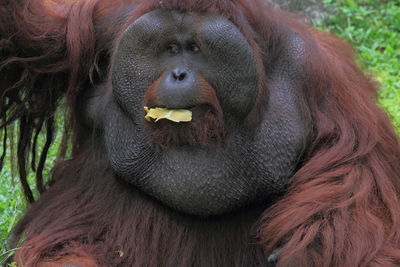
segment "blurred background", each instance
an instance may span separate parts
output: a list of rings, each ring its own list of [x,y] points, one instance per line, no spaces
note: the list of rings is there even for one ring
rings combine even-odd
[[[379,92],[379,104],[386,110],[399,134],[400,134],[400,0],[322,0],[266,0],[281,8],[305,15],[306,20],[320,30],[333,33],[352,44],[358,55],[358,64],[369,74],[374,77],[381,85]],[[6,160],[0,174],[0,263],[10,251],[6,251],[7,239],[12,228],[25,209],[26,205],[18,183],[18,178],[15,166],[10,163],[12,153],[8,153]],[[50,170],[56,157],[61,140],[61,133],[58,131],[56,140],[50,150],[44,175],[49,176]],[[13,147],[14,143],[11,134],[10,139],[10,149],[16,151]],[[58,129],[63,129],[61,117],[59,121]],[[29,179],[34,179],[33,172]],[[45,139],[38,142],[45,142]]]

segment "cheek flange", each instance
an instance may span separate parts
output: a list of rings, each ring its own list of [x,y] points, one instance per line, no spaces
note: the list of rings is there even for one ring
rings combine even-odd
[[[260,74],[257,65],[255,56],[247,40],[236,26],[228,20],[220,16],[215,15],[211,15],[198,26],[198,36],[199,42],[203,50],[206,54],[208,65],[204,76],[207,80],[215,89],[224,111],[233,114],[237,118],[244,118],[249,114],[253,107],[259,94]]]

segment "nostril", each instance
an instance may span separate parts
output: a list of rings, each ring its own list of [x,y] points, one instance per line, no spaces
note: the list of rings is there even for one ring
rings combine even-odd
[[[180,74],[178,78],[180,81],[184,80],[186,76],[186,73],[184,72]]]
[[[177,70],[172,71],[172,75],[174,79],[174,80],[178,81],[182,81],[186,78],[187,74],[186,72],[179,69],[175,69]]]

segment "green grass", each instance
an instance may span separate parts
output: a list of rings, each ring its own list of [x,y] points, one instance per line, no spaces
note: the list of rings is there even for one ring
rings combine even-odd
[[[14,183],[10,182],[10,176],[9,169],[4,168],[0,173],[0,234],[0,266],[3,259],[5,259],[8,254],[6,250],[8,238],[9,232],[10,234],[12,228],[15,224],[17,220],[21,216],[26,205],[23,197],[18,185]]]
[[[362,67],[373,75],[382,84],[379,94],[379,99],[380,103],[388,112],[392,119],[393,123],[400,132],[400,1],[382,1],[371,0],[367,1],[343,0],[325,0],[323,4],[335,10],[335,16],[330,17],[324,21],[315,21],[314,24],[319,28],[336,34],[349,42],[355,47],[359,54],[359,63]],[[12,228],[25,209],[25,205],[17,179],[16,175],[12,174],[10,164],[6,163],[4,168],[1,173],[0,180],[0,264],[2,259],[6,255],[7,239]],[[46,172],[48,172],[57,152],[57,143],[51,148]],[[33,175],[29,178],[33,180]]]
[[[330,17],[325,21],[315,21],[315,25],[321,29],[334,33],[354,46],[359,55],[359,64],[368,72],[380,82],[381,86],[379,93],[379,102],[387,111],[399,134],[400,132],[400,1],[384,0],[377,1],[375,0],[324,0],[324,5],[336,11],[335,15]]]
[[[10,155],[17,152],[10,153],[10,146],[8,152],[3,169],[0,173],[0,266],[2,266],[3,261],[15,250],[8,250],[8,238],[13,227],[24,212],[27,206],[27,204],[25,200],[19,182],[16,167],[10,165]],[[61,140],[61,131],[59,131],[55,142],[50,148],[48,155],[48,161],[43,172],[44,177],[49,177],[53,163],[57,156]],[[62,119],[60,116],[57,120],[57,129],[63,129]],[[28,181],[33,181],[29,184],[34,184],[35,175],[32,171],[28,177]],[[43,144],[45,141],[43,135],[39,137],[39,144]],[[38,197],[38,192],[33,188],[34,196]],[[12,136],[17,136],[15,131]],[[9,134],[11,135],[12,130],[11,128]]]

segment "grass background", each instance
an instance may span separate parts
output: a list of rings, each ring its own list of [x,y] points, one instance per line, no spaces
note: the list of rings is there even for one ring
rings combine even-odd
[[[386,109],[399,134],[400,132],[400,0],[331,0],[324,0],[324,4],[330,11],[330,15],[326,19],[313,21],[314,25],[324,31],[329,31],[350,42],[355,48],[359,55],[359,63],[362,68],[376,78],[382,84],[379,93],[379,104]],[[7,160],[4,167],[0,174],[0,265],[5,256],[12,252],[7,250],[7,239],[12,228],[23,213],[26,207],[18,182],[18,177]],[[49,174],[52,163],[56,156],[58,148],[58,143],[54,143],[50,150],[48,163],[44,174]],[[29,178],[33,179],[32,173]]]

